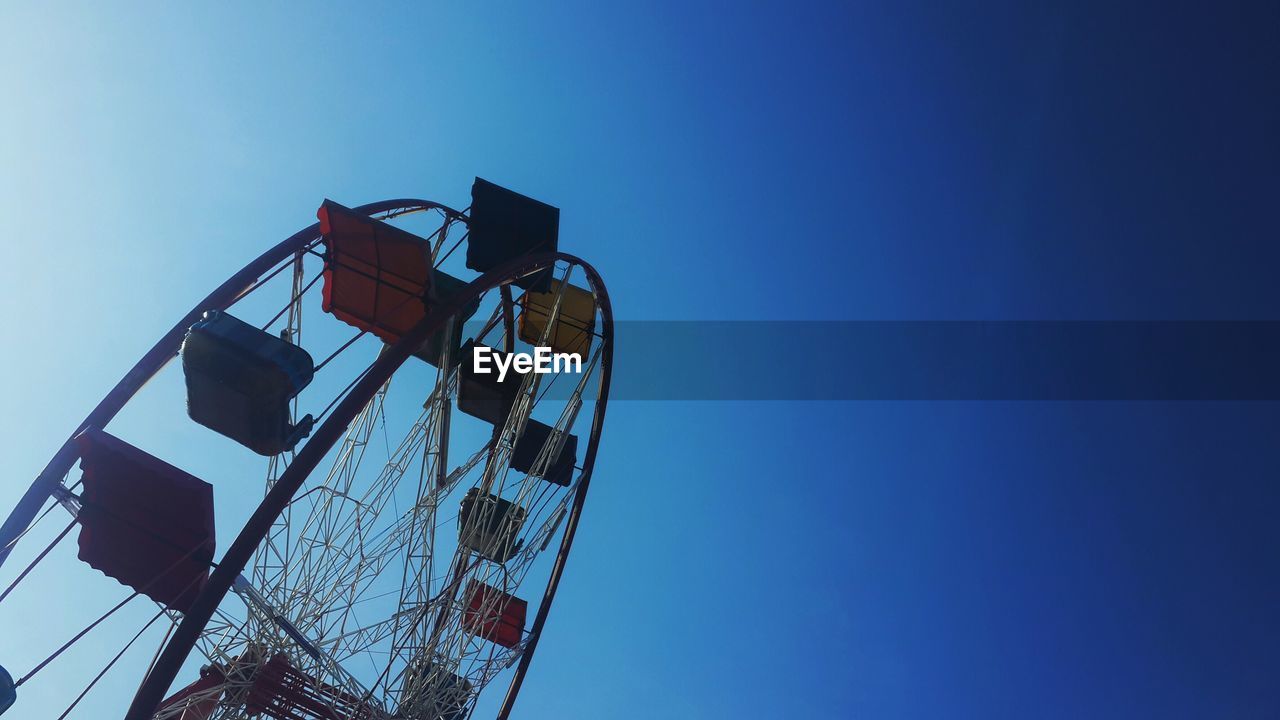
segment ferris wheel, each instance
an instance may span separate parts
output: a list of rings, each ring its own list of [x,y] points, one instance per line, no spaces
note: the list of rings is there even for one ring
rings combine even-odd
[[[20,686],[38,673],[54,673],[59,655],[132,602],[153,605],[145,626],[91,677],[59,680],[69,690],[64,717],[124,715],[129,720],[210,720],[239,717],[284,720],[464,720],[490,686],[507,686],[495,714],[508,718],[539,642],[581,517],[600,440],[611,376],[613,322],[606,288],[590,264],[558,250],[558,209],[477,178],[465,212],[424,200],[390,200],[351,208],[326,200],[312,225],[276,245],[218,287],[159,340],[80,425],[31,486],[0,530],[0,559],[23,568],[3,575],[1,604],[61,542],[71,542],[97,592],[121,591],[119,605],[66,629],[68,639],[28,670],[0,656],[0,711],[21,706]],[[125,440],[109,425],[146,383],[161,373],[181,373],[187,415],[221,452],[263,455],[262,479],[198,476],[140,447],[146,438]],[[216,538],[214,490],[256,495],[234,538]],[[130,707],[85,709],[81,702],[108,672],[139,685]],[[117,663],[149,628],[165,633],[154,655],[140,649],[132,678]],[[62,514],[67,524],[47,546],[21,547],[34,527]],[[470,278],[444,271],[464,259]]]

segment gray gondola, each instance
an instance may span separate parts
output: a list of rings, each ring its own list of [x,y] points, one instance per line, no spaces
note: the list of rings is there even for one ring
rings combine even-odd
[[[16,687],[12,677],[8,671],[2,666],[0,666],[0,714],[4,714],[8,709],[12,707],[16,700]]]
[[[397,718],[409,716],[442,720],[464,720],[474,688],[472,683],[433,662],[421,667],[411,667],[406,670],[400,710],[405,715],[397,714]]]
[[[519,472],[532,473],[535,469],[536,458],[557,432],[554,428],[530,418],[526,423],[524,430],[513,451],[511,458],[511,468]],[[552,456],[540,477],[554,484],[567,487],[571,483],[573,469],[576,463],[577,436],[570,434],[564,434],[564,441],[556,455]]]
[[[479,488],[473,487],[466,494],[461,504],[459,516],[459,544],[494,562],[503,563],[522,549],[523,540],[518,537],[526,518],[527,511],[518,505],[493,494],[481,494]]]
[[[450,367],[456,367],[461,361],[465,324],[478,310],[481,300],[477,297],[470,301],[454,316],[448,327],[433,334],[414,355],[434,366],[439,368],[446,335],[451,338],[450,348],[451,354]],[[432,307],[450,301],[466,289],[469,283],[438,270],[434,270],[432,284],[428,294],[428,306]]]
[[[270,456],[289,450],[311,431],[312,419],[309,415],[295,425],[291,423],[289,403],[313,380],[314,368],[312,357],[301,348],[223,312],[210,311],[189,330],[181,350],[188,400],[188,414],[193,420],[263,455]]]
[[[458,410],[499,427],[504,426],[520,388],[523,375],[511,367],[501,381],[491,362],[489,366],[490,372],[477,372],[474,365],[474,353],[478,347],[484,347],[496,354],[502,353],[470,340],[459,350],[462,361],[459,366]]]

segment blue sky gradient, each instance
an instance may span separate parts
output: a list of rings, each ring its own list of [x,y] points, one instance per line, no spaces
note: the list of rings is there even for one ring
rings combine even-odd
[[[0,391],[7,480],[0,484],[0,507],[8,507],[92,406],[182,312],[264,248],[309,223],[323,197],[349,204],[413,195],[465,207],[472,176],[482,176],[562,207],[561,245],[601,270],[620,320],[1280,319],[1276,206],[1280,149],[1276,4],[995,3],[974,7],[930,3],[361,5],[11,4],[1,8],[0,210],[6,235],[0,273]],[[516,714],[521,718],[1272,718],[1280,715],[1277,531],[1280,412],[1274,403],[626,402],[612,405],[579,541]],[[115,585],[86,586],[54,562],[0,607],[0,663],[21,673],[72,629],[60,617],[117,598]],[[145,395],[125,426],[175,453],[194,432],[164,422]],[[53,718],[70,699],[53,678],[26,685],[17,718]],[[116,718],[136,681],[121,673],[79,717]],[[65,658],[67,671],[87,668],[128,637],[122,629]],[[258,472],[253,457],[218,464],[223,477]]]

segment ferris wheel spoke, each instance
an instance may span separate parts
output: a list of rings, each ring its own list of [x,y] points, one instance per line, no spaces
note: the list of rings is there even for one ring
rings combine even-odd
[[[571,464],[563,481],[547,481],[583,405],[584,390],[602,364],[602,345],[588,342],[589,354],[577,381],[559,407],[546,439],[517,473],[512,467],[515,447],[560,377],[522,372],[510,410],[485,443],[451,468],[449,430],[452,401],[458,391],[459,373],[438,369],[427,401],[396,443],[387,432],[392,391],[389,382],[376,391],[347,428],[323,477],[300,488],[255,554],[252,587],[243,582],[236,590],[245,600],[244,619],[227,617],[209,626],[207,655],[225,664],[258,646],[286,654],[295,667],[316,683],[328,683],[370,703],[370,712],[414,712],[405,708],[460,707],[521,657],[532,637],[522,628],[516,639],[497,643],[475,625],[475,617],[498,617],[562,527],[585,474]],[[474,487],[521,509],[514,551],[494,562],[459,537],[438,547],[437,539],[462,532],[460,514],[440,511],[440,504],[459,487]],[[547,345],[561,311],[567,281],[575,266],[570,262],[557,284],[537,344]],[[469,522],[497,523],[497,505],[481,505]],[[280,474],[281,463],[274,459],[266,477],[268,488]],[[481,337],[505,314],[502,306],[496,308]],[[441,251],[448,228],[440,230],[434,251]],[[477,597],[474,587],[501,591]]]
[[[357,602],[361,593],[359,580],[366,567],[371,567],[373,572],[367,573],[370,577],[375,576],[388,561],[387,554],[381,550],[402,544],[406,521],[411,526],[418,522],[417,515],[422,514],[425,507],[428,515],[434,512],[434,496],[449,491],[459,478],[471,469],[483,455],[483,449],[476,453],[465,463],[446,477],[445,485],[423,498],[414,506],[412,514],[401,518],[397,524],[386,529],[393,531],[386,534],[383,548],[375,548],[373,553],[366,549],[362,555],[353,575],[352,564],[349,560],[329,569],[329,574],[354,576],[356,580],[349,585],[347,607]],[[395,472],[384,475],[383,481],[395,481],[403,474],[407,464],[398,460],[387,463]],[[400,458],[408,457],[419,443],[405,443],[402,452],[398,454]],[[383,509],[386,503],[367,496],[363,501]],[[368,538],[358,538],[360,547],[369,548]],[[333,597],[332,593],[316,603],[322,606]],[[383,488],[394,486],[394,482],[385,482]],[[418,431],[415,436],[421,439],[424,435]],[[430,516],[425,525],[431,526]],[[320,570],[315,566],[311,566],[311,570]],[[330,553],[329,558],[335,557]]]
[[[244,601],[249,614],[258,616],[262,624],[274,624],[295,649],[291,657],[300,669],[317,671],[315,679],[320,680],[327,677],[342,686],[344,690],[358,697],[368,693],[357,677],[321,648],[321,643],[310,639],[292,622],[271,605],[261,592],[254,588],[241,576],[233,587],[233,591]],[[312,663],[305,662],[303,656],[309,657]],[[275,649],[286,649],[287,645],[283,644]]]
[[[360,513],[349,518],[345,525],[334,529],[323,542],[313,544],[305,550],[309,561],[305,568],[306,581],[314,587],[329,588],[329,592],[311,596],[314,604],[322,606],[336,595],[345,592],[351,602],[358,601],[361,587],[370,570],[380,571],[389,560],[380,547],[370,545],[371,533],[385,535],[384,547],[391,548],[401,530],[399,523],[390,525],[385,533],[370,530],[387,506],[385,495],[381,498],[365,498],[371,504],[364,507]],[[359,548],[359,552],[342,552],[335,549],[345,543]]]
[[[242,621],[232,618],[219,608],[198,639],[195,647],[212,665],[225,665],[235,660],[229,653],[229,648],[234,648],[243,640],[247,640],[250,636],[246,626],[247,620]],[[167,609],[166,614],[175,628],[182,619],[181,613]]]
[[[301,528],[292,527],[292,522],[280,530],[293,529],[293,540],[289,545],[290,562],[282,566],[279,571],[282,581],[278,586],[282,589],[290,584],[306,587],[314,582],[314,554],[318,536],[322,545],[332,542],[332,510],[336,499],[348,500],[349,482],[343,482],[343,475],[349,475],[347,468],[358,465],[373,425],[373,420],[379,413],[385,392],[379,392],[353,424],[324,483],[311,491],[303,494],[310,505],[310,510]],[[275,599],[282,602],[289,602],[291,598],[307,595],[303,593]],[[297,499],[289,507],[296,510]]]
[[[397,455],[388,461],[379,482],[374,483],[352,513],[334,513],[340,493],[332,492],[333,479],[337,478],[344,488],[349,487],[362,453],[353,452],[358,447],[367,446],[367,434],[373,423],[356,423],[356,433],[350,436],[329,478],[329,496],[316,503],[294,545],[295,588],[310,589],[327,585],[334,588],[329,594],[298,593],[316,606],[330,609],[316,615],[317,619],[333,613],[334,605],[340,605],[341,620],[322,623],[324,627],[345,627],[354,607],[372,584],[361,579],[376,577],[392,557],[386,550],[397,547],[406,526],[412,528],[422,511],[422,503],[416,503],[412,511],[378,534],[385,539],[380,547],[370,545],[371,535],[364,529],[387,505],[386,500],[392,496],[387,490],[394,487],[408,466],[402,459],[416,452],[424,435],[424,425],[421,421],[414,426]],[[446,477],[453,480],[474,465],[483,453],[476,453],[463,467]],[[336,552],[344,541],[362,549],[359,554]],[[349,577],[349,583],[335,585],[329,581],[339,577]],[[370,632],[356,632],[351,637],[369,637]],[[339,592],[345,595],[342,603],[334,602]],[[304,620],[299,627],[312,627]]]
[[[361,329],[356,349],[329,366],[327,358],[280,396],[279,413],[288,429],[305,410],[299,394],[326,365],[326,378],[376,337],[386,342],[393,357],[382,354],[319,413],[316,434],[293,455],[294,434],[274,444],[258,444],[220,420],[203,425],[261,453],[275,452],[266,464],[262,503],[192,603],[165,610],[175,629],[148,672],[129,717],[141,718],[165,696],[162,694],[193,650],[205,662],[200,679],[154,716],[162,720],[283,715],[282,704],[267,712],[248,709],[250,695],[284,703],[302,695],[332,711],[328,715],[378,720],[393,718],[469,718],[480,692],[514,662],[524,658],[545,617],[544,604],[533,627],[525,627],[527,585],[546,569],[543,559],[556,536],[563,538],[556,565],[548,573],[546,603],[552,595],[590,475],[607,389],[611,350],[600,355],[611,336],[607,299],[593,269],[565,254],[511,256],[472,282],[451,277],[440,268],[469,239],[473,217],[424,201],[386,201],[357,212],[327,202],[372,228],[370,272],[360,282],[373,293],[372,329],[360,326],[361,314],[331,309],[339,252],[327,214],[230,278],[153,347],[84,426],[101,429],[163,363],[153,361],[186,356],[182,336],[205,311],[221,313],[235,305],[235,320],[299,359],[342,338],[304,328],[304,317],[318,304],[333,318]],[[574,381],[556,373],[525,372],[503,387],[497,420],[454,406],[465,377],[452,355],[463,323],[490,316],[482,331],[467,338],[512,353],[519,342],[539,347],[565,342],[565,330],[558,325],[567,312],[571,320],[582,315],[582,293],[588,293],[588,363],[566,402],[556,396]],[[573,431],[583,404],[582,389],[592,375],[600,383],[587,454],[580,468]],[[398,336],[440,341],[444,351],[402,374],[396,365],[406,356]],[[428,210],[440,216],[426,238],[368,223]],[[456,313],[430,330],[402,311],[401,295],[424,306],[414,312]],[[62,450],[42,477],[66,474],[76,459]],[[567,291],[569,279],[579,267],[588,275],[590,290]],[[79,499],[63,485],[51,491],[75,515]],[[498,537],[476,539],[473,525],[499,525]],[[266,404],[272,396],[258,387],[241,394]],[[378,243],[392,237],[406,246],[389,254]],[[507,532],[507,509],[517,508],[520,520]],[[408,293],[386,278],[414,279]],[[573,437],[572,463],[561,453]],[[492,629],[499,620],[515,632]]]

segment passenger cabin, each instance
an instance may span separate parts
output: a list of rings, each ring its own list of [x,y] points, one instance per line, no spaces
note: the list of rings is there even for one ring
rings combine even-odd
[[[474,687],[470,681],[453,673],[436,663],[427,663],[423,666],[412,666],[406,669],[398,712],[395,718],[421,718],[425,720],[465,720]]]
[[[318,212],[325,253],[323,276],[322,307],[327,312],[358,329],[372,333],[388,344],[394,344],[424,319],[431,308],[465,290],[468,283],[433,268],[430,242],[425,239],[389,224],[369,217],[327,199]],[[451,335],[452,357],[456,358],[462,341],[464,323],[478,310],[479,298],[468,303],[454,318],[450,328],[435,333],[413,354],[433,365],[439,365],[446,335]]]
[[[523,376],[511,366],[501,382],[495,367],[490,363],[490,373],[476,372],[474,366],[474,354],[481,346],[496,355],[504,354],[480,343],[469,340],[460,350],[461,362],[459,366],[459,385],[457,403],[460,411],[499,427],[505,424],[520,388]]]
[[[415,351],[415,356],[436,367],[441,367],[442,354],[445,349],[445,338],[449,337],[450,368],[455,367],[461,362],[465,325],[478,310],[481,300],[477,297],[466,304],[459,313],[455,314],[448,327],[432,334],[419,350]],[[440,303],[448,302],[460,293],[464,293],[469,283],[435,269],[427,306],[428,310]]]
[[[558,311],[546,344],[554,351],[560,353],[576,353],[581,357],[585,366],[594,330],[595,312],[595,300],[591,291],[554,279],[547,292],[528,291],[520,297],[519,336],[523,341],[536,346],[542,343],[542,338],[557,298],[560,297]]]
[[[528,512],[518,505],[495,495],[481,493],[479,488],[473,486],[466,494],[461,504],[459,516],[459,544],[496,563],[504,563],[521,549],[524,541],[518,537]]]
[[[16,687],[13,679],[10,673],[2,666],[0,666],[0,714],[4,713],[13,705],[16,700]]]
[[[507,189],[477,177],[472,188],[472,203],[469,215],[469,237],[466,260],[466,267],[481,272],[487,272],[524,255],[556,252],[558,244],[559,209]],[[513,281],[515,285],[527,290],[546,291],[551,283],[551,270],[548,268]]]
[[[465,610],[462,621],[463,628],[472,634],[513,650],[520,645],[527,614],[527,602],[484,583],[471,579],[464,594]]]
[[[554,484],[567,487],[571,483],[573,470],[576,462],[577,436],[556,430],[545,424],[529,418],[521,435],[514,448],[510,462],[512,469],[542,478]],[[548,454],[544,465],[537,462],[545,447]]]
[[[211,485],[101,430],[89,427],[74,440],[81,455],[82,479],[81,507],[76,517],[81,527],[78,538],[79,558],[94,568],[171,609],[186,613],[207,579],[215,550],[213,493]]]
[[[228,678],[226,673],[215,663],[201,668],[197,680],[166,698],[159,706],[156,715],[163,717],[176,717],[176,720],[209,720],[217,710],[224,696]],[[174,714],[180,708],[182,714]]]
[[[193,420],[265,456],[273,456],[293,448],[297,441],[309,434],[312,422],[309,415],[296,425],[291,423],[290,402],[311,382],[314,372],[313,359],[304,349],[221,311],[210,311],[188,331],[181,350],[188,400],[188,414]]]
[[[385,717],[380,713],[376,713],[364,699],[344,689],[320,681],[292,665],[285,654],[277,654],[257,668],[246,694],[244,710],[248,716],[279,720],[371,720],[376,717]]]
[[[577,436],[570,434],[557,432],[551,427],[529,417],[511,455],[511,467],[518,472],[531,473],[557,485],[569,486],[576,463]],[[472,358],[478,343],[469,341],[461,350],[463,360],[459,368],[458,408],[464,413],[493,424],[497,429],[505,426],[519,391],[522,377],[511,368],[501,382],[496,370],[486,373],[475,372]],[[545,465],[538,466],[538,456],[554,435],[557,443],[563,435],[558,451],[553,445]]]

